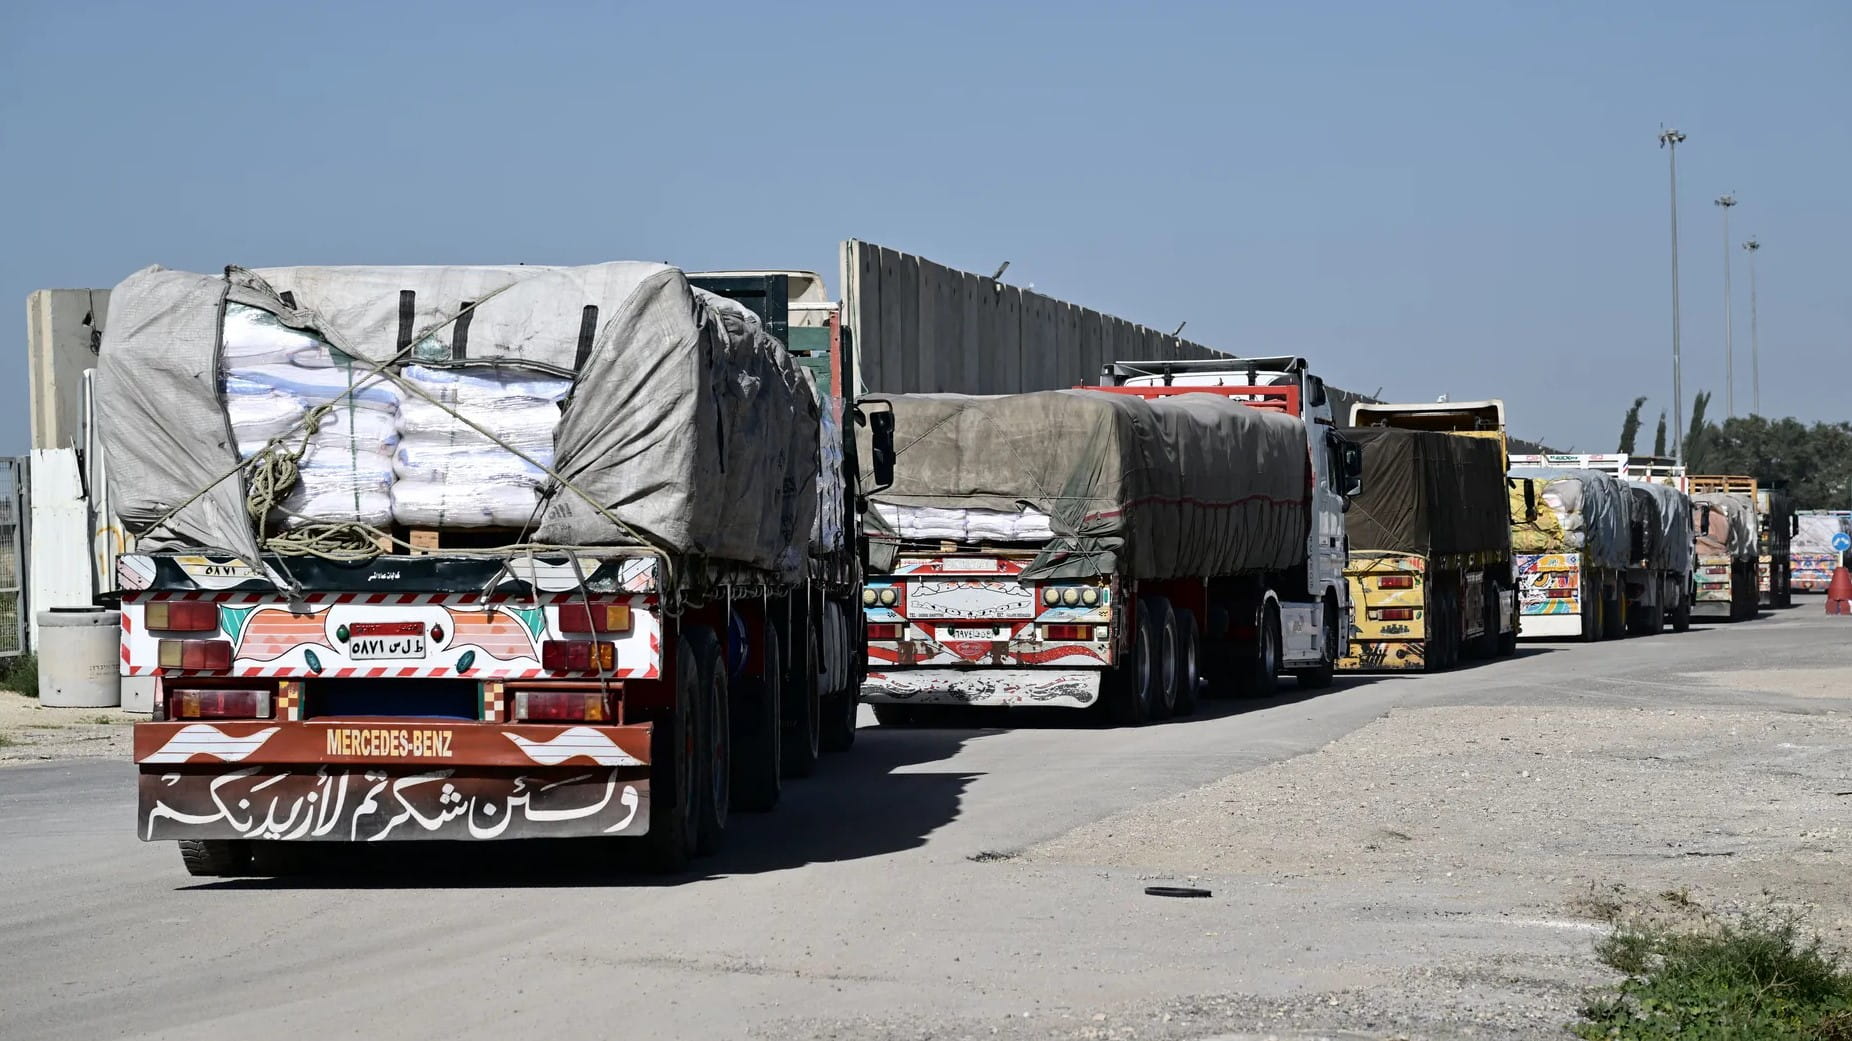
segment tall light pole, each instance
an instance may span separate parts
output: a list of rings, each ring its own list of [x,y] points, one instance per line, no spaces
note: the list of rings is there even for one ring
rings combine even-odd
[[[1726,359],[1726,411],[1728,417],[1734,418],[1733,337],[1731,315],[1731,278],[1729,220],[1730,209],[1736,205],[1737,201],[1733,194],[1725,194],[1713,201],[1722,210],[1724,238],[1724,340]]]
[[[1743,244],[1743,248],[1748,252],[1751,287],[1752,374],[1752,415],[1761,415],[1759,396],[1759,344],[1757,306],[1757,282],[1755,256],[1761,247],[1757,239],[1753,236]]]
[[[1684,460],[1682,405],[1682,375],[1680,355],[1680,308],[1679,303],[1676,146],[1686,140],[1686,135],[1675,130],[1662,127],[1659,137],[1660,146],[1669,152],[1670,180],[1672,311],[1673,409],[1673,436],[1675,463],[1682,467]]]

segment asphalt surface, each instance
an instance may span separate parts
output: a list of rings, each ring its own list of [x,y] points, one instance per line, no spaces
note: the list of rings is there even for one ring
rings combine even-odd
[[[853,753],[827,759],[815,778],[791,784],[777,813],[735,817],[728,849],[685,878],[655,879],[543,850],[470,846],[373,848],[306,876],[223,881],[188,878],[173,845],[134,839],[132,769],[126,762],[84,761],[0,769],[0,1038],[185,1038],[189,1039],[619,1037],[630,1038],[1063,1036],[1131,1009],[1336,993],[1407,968],[1405,952],[1443,941],[1469,949],[1525,926],[1499,920],[1494,907],[1454,909],[1432,923],[1382,909],[1417,895],[1392,892],[1338,907],[1290,885],[1221,889],[1209,900],[1165,900],[1142,893],[1155,880],[1117,871],[1019,863],[1011,852],[1111,814],[1317,748],[1400,705],[1715,703],[1822,712],[1789,692],[1680,685],[1676,673],[1852,665],[1852,620],[1824,619],[1816,598],[1756,622],[1593,646],[1525,645],[1517,658],[1430,677],[1342,678],[1332,690],[1255,705],[1209,704],[1197,718],[1138,729],[1092,729],[1063,714],[981,717],[979,728],[899,730],[864,725]],[[1584,933],[1545,928],[1537,943],[1587,946]]]

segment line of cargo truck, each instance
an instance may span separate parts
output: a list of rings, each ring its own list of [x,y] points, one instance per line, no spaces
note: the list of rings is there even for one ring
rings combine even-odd
[[[155,677],[155,718],[135,728],[140,838],[179,841],[187,869],[206,876],[259,871],[285,843],[528,838],[618,839],[669,872],[721,847],[732,810],[771,810],[785,782],[853,743],[860,703],[886,726],[944,719],[945,708],[1058,707],[1129,725],[1192,714],[1202,697],[1271,697],[1283,676],[1320,689],[1340,671],[1434,671],[1515,653],[1521,639],[1604,639],[1688,628],[1695,607],[1754,617],[1758,579],[1779,606],[1788,588],[1788,534],[1840,521],[1789,518],[1783,500],[1743,478],[1690,477],[1662,462],[1615,456],[1509,457],[1503,402],[1356,404],[1340,426],[1335,395],[1302,357],[1111,359],[1088,384],[987,395],[871,392],[855,362],[891,324],[859,333],[816,275],[615,263],[581,267],[231,268],[213,276],[148,268],[112,292],[89,423],[101,447],[102,509],[133,534],[115,569],[123,674]],[[882,301],[876,280],[846,288],[870,313],[903,314],[919,300]]]

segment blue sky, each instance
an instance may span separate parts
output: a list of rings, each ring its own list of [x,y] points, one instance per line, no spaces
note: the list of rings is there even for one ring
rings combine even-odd
[[[1401,399],[1504,397],[1515,433],[1585,450],[1611,450],[1625,404],[1648,393],[1648,425],[1670,390],[1666,163],[1653,138],[1664,120],[1691,135],[1680,153],[1686,392],[1722,389],[1722,234],[1713,196],[1735,190],[1734,239],[1759,235],[1764,412],[1810,420],[1852,417],[1852,274],[1844,261],[1852,233],[1852,6],[1842,2],[1749,4],[1245,3],[700,4],[480,3],[158,4],[13,1],[0,18],[0,190],[5,202],[0,294],[16,315],[0,372],[0,454],[26,449],[23,299],[36,287],[108,286],[147,262],[210,271],[227,264],[668,261],[692,268],[793,266],[823,270],[835,288],[837,242],[856,236],[985,273],[1010,259],[1009,280],[1064,298],[1237,351],[1304,353],[1337,384]],[[1747,277],[1737,249],[1738,408],[1749,400]]]

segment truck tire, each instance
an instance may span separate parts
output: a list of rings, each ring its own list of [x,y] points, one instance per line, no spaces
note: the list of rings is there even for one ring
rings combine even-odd
[[[1280,623],[1277,604],[1272,601],[1265,601],[1262,606],[1260,619],[1256,629],[1255,653],[1243,662],[1242,683],[1244,697],[1252,699],[1265,699],[1277,696],[1281,656],[1281,642]]]
[[[820,749],[828,754],[848,751],[855,743],[859,695],[858,670],[853,659],[857,643],[850,625],[849,616],[839,605],[831,603],[826,606],[826,613],[839,637],[837,642],[838,652],[831,675],[833,690],[823,700],[823,717],[820,735]],[[858,611],[855,616],[858,622],[861,617]]]
[[[197,877],[226,877],[242,875],[250,871],[252,860],[251,842],[241,840],[201,840],[185,839],[178,842],[183,863],[189,875]]]
[[[700,775],[701,747],[697,708],[701,684],[700,665],[691,642],[685,636],[676,640],[675,703],[670,712],[653,714],[651,795],[649,830],[643,838],[645,866],[658,874],[684,871],[695,854],[699,831]]]
[[[1624,592],[1617,588],[1614,594],[1604,598],[1603,639],[1623,639],[1629,634],[1625,607],[1626,603]]]
[[[876,703],[871,708],[879,725],[886,727],[912,726],[918,722],[919,717],[916,706],[906,704]]]
[[[783,726],[783,773],[786,778],[804,778],[814,774],[821,749],[821,699],[818,670],[820,648],[815,619],[806,614],[793,621],[802,627],[791,643],[792,659],[788,662],[784,685]]]
[[[1599,596],[1591,598],[1586,595],[1587,586],[1584,586],[1580,605],[1582,609],[1582,642],[1596,642],[1602,639],[1605,627],[1604,620],[1604,611],[1605,601]]]
[[[1200,641],[1193,613],[1185,610],[1174,610],[1172,615],[1176,629],[1177,642],[1176,671],[1176,694],[1172,714],[1181,717],[1193,715],[1197,709],[1202,680],[1199,657]]]
[[[1519,607],[1515,589],[1500,586],[1497,591],[1499,606],[1494,618],[1495,642],[1495,656],[1500,657],[1508,657],[1516,653],[1518,642],[1518,631]],[[1512,621],[1512,628],[1509,632],[1497,631],[1497,626],[1501,624],[1500,617],[1504,615],[1506,598],[1510,599],[1509,614]]]
[[[1163,598],[1151,597],[1141,602],[1141,615],[1153,619],[1157,638],[1153,645],[1153,680],[1149,717],[1153,721],[1171,718],[1175,712],[1178,699],[1180,641],[1177,620],[1169,602]]]
[[[1690,629],[1692,608],[1689,599],[1679,605],[1673,610],[1671,622],[1672,629],[1676,633],[1684,633]]]
[[[1444,671],[1452,666],[1451,645],[1455,628],[1450,598],[1446,590],[1435,590],[1430,593],[1426,622],[1426,652],[1423,671],[1432,673]]]
[[[1334,678],[1338,644],[1340,636],[1337,607],[1333,601],[1327,600],[1324,605],[1323,633],[1324,659],[1321,665],[1295,670],[1294,674],[1301,689],[1321,689],[1330,686]]]
[[[733,749],[732,792],[734,806],[746,812],[765,812],[774,808],[782,795],[782,708],[784,669],[781,643],[775,626],[768,618],[760,628],[761,668],[758,675],[742,677],[735,689],[732,722]]]
[[[1109,722],[1120,725],[1140,726],[1150,720],[1157,682],[1154,652],[1161,638],[1151,613],[1141,604],[1132,653],[1104,677],[1109,687],[1103,700]]]
[[[694,644],[701,671],[701,682],[696,713],[700,738],[701,760],[696,849],[698,855],[712,855],[723,845],[731,808],[732,753],[729,675],[726,662],[717,638],[711,630],[699,628],[690,631],[684,640]]]

